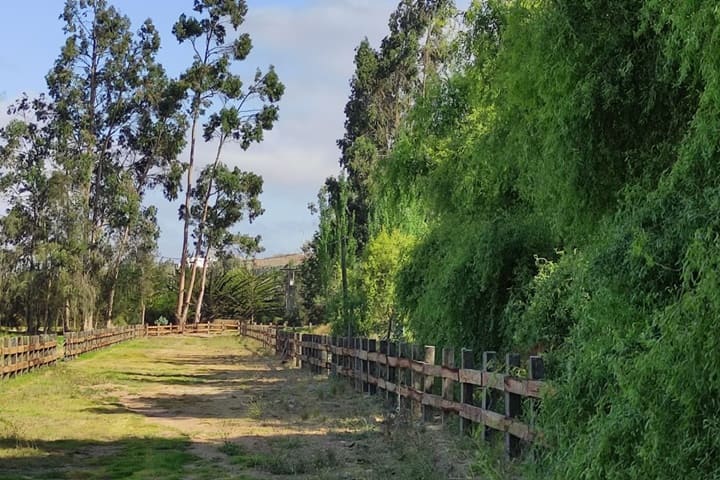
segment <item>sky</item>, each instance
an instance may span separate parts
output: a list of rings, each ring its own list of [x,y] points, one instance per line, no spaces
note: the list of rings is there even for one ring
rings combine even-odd
[[[263,256],[300,251],[302,244],[311,238],[316,226],[316,219],[310,215],[306,205],[315,200],[318,190],[326,177],[337,174],[339,153],[335,142],[344,132],[344,107],[350,92],[349,81],[353,72],[354,49],[366,35],[376,47],[387,32],[387,21],[398,0],[248,0],[249,12],[240,31],[250,33],[255,48],[237,72],[251,76],[256,69],[274,65],[287,90],[280,104],[280,118],[273,130],[266,133],[265,140],[244,152],[236,145],[229,146],[223,155],[224,163],[260,174],[264,179],[264,192],[261,198],[266,213],[251,224],[239,224],[238,232],[262,236]],[[6,105],[23,92],[33,95],[45,91],[44,78],[60,51],[64,36],[58,16],[63,8],[63,0],[24,0],[20,2],[0,1],[0,17],[5,20],[0,36],[0,124],[5,118]],[[171,33],[172,25],[181,12],[191,12],[192,0],[110,0],[112,4],[131,19],[134,26],[151,17],[162,36],[163,46],[158,58],[171,76],[179,73],[191,62],[191,52],[186,45],[178,45]],[[160,257],[179,258],[182,240],[182,226],[177,217],[180,200],[170,203],[156,192],[148,195],[146,203],[156,205],[161,233],[158,247]],[[213,145],[200,145],[198,152],[201,165],[209,161]],[[181,158],[187,161],[188,153],[184,152]],[[28,19],[32,19],[32,28],[28,28]]]

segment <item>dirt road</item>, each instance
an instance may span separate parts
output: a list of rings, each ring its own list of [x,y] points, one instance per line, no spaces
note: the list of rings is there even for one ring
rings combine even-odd
[[[229,336],[211,338],[185,337],[148,338],[123,344],[91,355],[0,384],[0,479],[274,479],[293,478],[316,479],[431,479],[468,478],[462,460],[469,452],[460,450],[455,436],[438,429],[409,427],[378,400],[355,393],[347,382],[323,378],[282,364],[252,341]]]

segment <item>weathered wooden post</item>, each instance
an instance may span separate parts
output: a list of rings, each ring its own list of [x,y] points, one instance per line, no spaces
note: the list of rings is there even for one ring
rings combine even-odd
[[[321,350],[322,373],[327,376],[331,368],[329,363],[331,358],[330,351],[330,341],[328,336],[324,335],[322,338],[322,352]]]
[[[542,357],[538,356],[530,356],[529,360],[528,379],[532,381],[539,381],[545,379],[544,365],[544,361]],[[530,428],[535,429],[534,421],[539,400],[535,398],[531,398],[530,402],[531,410],[530,414],[531,422]]]
[[[424,359],[424,353],[420,345],[415,344],[411,344],[411,366],[410,370],[413,405],[413,415],[420,418],[422,414],[422,398],[424,383],[424,376],[421,371],[421,363]]]
[[[353,341],[354,345],[353,350],[353,362],[354,364],[353,373],[355,381],[355,390],[360,393],[364,392],[363,391],[362,366],[362,361],[360,357],[362,348],[362,339],[359,337],[353,337]]]
[[[495,371],[495,366],[496,352],[493,351],[483,352],[483,373],[487,372],[490,373]],[[487,386],[483,386],[482,408],[487,411],[492,410],[494,403],[494,398],[493,390]],[[483,426],[483,440],[489,441],[492,435],[492,429],[487,426]]]
[[[435,365],[435,359],[436,353],[435,346],[424,346],[424,363],[428,365]],[[430,375],[425,375],[424,380],[423,393],[432,394],[434,385],[435,377]],[[422,414],[424,422],[429,422],[433,421],[433,415],[434,417],[433,408],[429,405],[422,404]]]
[[[460,393],[461,397],[460,402],[464,405],[474,405],[474,391],[475,387],[474,384],[462,382],[462,375]],[[468,349],[462,349],[461,354],[461,369],[474,369],[474,360],[473,351]],[[461,415],[460,418],[460,430],[461,434],[467,433],[472,434],[473,428],[473,422]]]
[[[506,391],[504,400],[505,406],[505,417],[512,419],[521,415],[522,399],[520,395]],[[505,449],[506,455],[510,458],[514,458],[520,455],[520,439],[512,434],[507,430],[505,433]],[[507,375],[513,375],[513,370],[521,366],[521,358],[519,354],[513,353],[506,354],[506,371]]]
[[[307,363],[305,359],[305,355],[307,354],[307,349],[305,345],[307,334],[302,333],[304,334],[300,334],[300,368],[305,368],[307,364]]]
[[[377,381],[378,373],[377,375],[378,367],[377,369],[378,364],[376,360],[377,346],[377,341],[374,339],[368,339],[368,377],[369,393],[373,395],[377,394]],[[371,359],[371,355],[373,358]]]
[[[362,390],[363,393],[369,393],[368,374],[368,362],[367,358],[368,346],[368,338],[362,336],[361,341],[361,349],[360,356],[361,360]]]
[[[398,343],[394,342],[388,342],[387,349],[388,353],[386,378],[387,382],[393,383],[394,391],[387,390],[387,399],[397,400],[397,388],[398,384],[397,375],[397,369],[395,366],[391,366],[391,361],[395,365],[397,365],[398,349]],[[396,407],[399,408],[399,402],[396,401]]]
[[[381,396],[387,399],[387,391],[384,387],[385,383],[388,379],[387,375],[388,365],[387,367],[388,344],[388,340],[379,340],[379,346],[380,358],[385,360],[377,363],[377,378],[383,380],[382,385],[384,386],[378,386],[378,391]]]
[[[443,375],[442,384],[442,396],[443,400],[454,401],[453,388],[453,380]],[[442,366],[447,367],[451,369],[455,367],[454,350],[453,348],[445,347],[442,350]],[[442,418],[443,424],[447,424],[450,417],[450,413],[444,410],[443,411]]]

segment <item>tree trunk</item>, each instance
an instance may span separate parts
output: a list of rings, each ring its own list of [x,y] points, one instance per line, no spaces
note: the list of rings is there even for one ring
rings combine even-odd
[[[119,274],[120,267],[129,236],[130,227],[127,224],[124,228],[123,235],[119,243],[116,259],[112,267],[110,289],[108,296],[108,303],[105,318],[107,327],[110,328],[112,325],[114,302]]]
[[[45,298],[44,313],[44,334],[49,334],[50,328],[50,306],[52,282],[50,278],[48,281]]]
[[[185,300],[183,306],[181,315],[183,325],[187,320],[188,315],[191,302],[197,274],[197,263],[198,255],[196,254],[193,259],[191,270],[190,280],[188,286],[188,290],[185,296]]]
[[[196,324],[200,323],[201,313],[206,285],[208,265],[209,253],[209,248],[204,258],[204,262],[202,271],[200,289],[197,300],[194,321],[195,325]]]
[[[93,314],[91,313],[84,312],[83,317],[83,331],[89,331],[93,330],[94,324]]]
[[[200,254],[203,243],[203,228],[206,221],[209,209],[209,205],[214,179],[214,172],[212,177],[211,177],[203,203],[203,211],[199,226],[199,231],[195,253],[195,261]],[[194,287],[197,271],[197,262],[193,261],[191,276],[182,312],[183,323],[186,321],[188,314]],[[213,171],[216,169],[219,162],[222,149],[226,138],[222,135],[219,140],[215,159],[213,165]],[[205,258],[209,250],[209,246],[207,247]]]
[[[112,328],[112,319],[114,300],[116,290],[116,286],[113,282],[109,293],[108,304],[106,315],[106,328]],[[117,280],[117,276],[115,276],[115,280]]]
[[[69,332],[71,330],[70,323],[70,304],[69,299],[66,299],[65,302],[64,314],[63,323],[63,333]]]
[[[146,314],[146,307],[144,299],[142,300],[141,301],[141,325],[145,326],[144,325],[146,324],[145,320]]]
[[[183,241],[180,262],[180,267],[178,289],[178,300],[175,314],[176,320],[180,326],[184,325],[186,319],[183,314],[184,312],[185,294],[185,284],[186,266],[188,255],[188,246],[190,219],[189,211],[192,192],[192,174],[194,163],[196,140],[196,133],[199,115],[199,105],[194,105],[200,101],[198,93],[193,101],[194,110],[191,131],[190,154],[187,177],[184,207],[185,209],[185,215],[183,229]],[[187,295],[191,295],[190,291]]]

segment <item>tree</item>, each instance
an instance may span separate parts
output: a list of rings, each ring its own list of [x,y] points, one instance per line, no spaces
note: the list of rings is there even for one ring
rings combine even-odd
[[[275,316],[282,315],[284,308],[284,290],[283,285],[284,275],[280,272],[272,270],[256,274],[243,265],[224,272],[217,270],[211,273],[208,286],[207,314],[209,318],[245,318],[254,321],[267,319],[271,320]]]
[[[214,139],[217,143],[216,153],[209,179],[212,184],[215,167],[220,161],[223,148],[229,141],[239,141],[244,151],[253,143],[262,141],[264,130],[270,130],[277,119],[277,103],[285,90],[272,66],[264,74],[258,70],[251,85],[244,89],[242,79],[231,72],[233,62],[245,60],[252,47],[250,36],[246,32],[234,38],[228,38],[230,32],[237,32],[247,13],[247,6],[244,0],[231,1],[195,0],[193,10],[198,16],[181,15],[173,28],[173,32],[179,43],[189,43],[193,52],[193,62],[180,78],[189,93],[190,139],[189,160],[187,164],[185,200],[179,211],[179,216],[183,224],[183,243],[181,253],[181,267],[178,282],[178,299],[175,316],[181,325],[186,322],[197,270],[197,263],[193,262],[189,284],[186,285],[186,266],[188,258],[190,230],[192,222],[190,211],[193,196],[196,147],[198,129],[204,117],[204,138],[207,143]],[[219,109],[205,116],[217,102],[221,105]],[[207,210],[207,200],[203,209]]]
[[[25,316],[49,322],[51,312],[65,312],[65,326],[69,328],[70,318],[82,317],[84,328],[94,328],[98,311],[103,311],[107,322],[112,321],[116,287],[121,265],[139,250],[154,249],[157,229],[153,210],[142,208],[142,198],[148,189],[162,185],[170,197],[176,194],[179,165],[175,158],[184,145],[185,120],[179,109],[184,92],[168,79],[155,57],[160,45],[159,36],[149,19],[133,34],[129,20],[104,0],[67,0],[61,17],[67,37],[60,54],[46,78],[49,94],[35,99],[22,98],[10,109],[15,120],[3,132],[2,163],[13,170],[5,174],[2,188],[13,204],[13,213],[4,219],[4,243],[23,259],[16,267],[26,273],[29,287],[45,294],[45,301],[28,301]],[[41,307],[45,313],[30,312]]]
[[[262,191],[262,178],[255,174],[241,171],[237,166],[231,170],[223,164],[207,166],[200,175],[194,194],[194,203],[191,208],[191,214],[196,221],[195,238],[197,259],[204,251],[203,257],[200,288],[195,306],[195,324],[200,321],[211,249],[219,253],[228,248],[241,246],[248,252],[257,250],[258,238],[252,239],[235,235],[230,232],[231,228],[246,217],[250,223],[264,212],[258,199]]]
[[[72,181],[70,188],[76,198],[79,211],[75,220],[80,224],[80,243],[84,245],[81,253],[83,268],[91,282],[97,282],[103,271],[107,280],[106,321],[110,323],[118,269],[128,251],[130,236],[145,221],[140,202],[147,189],[163,183],[170,198],[175,195],[178,168],[176,158],[184,144],[185,121],[179,110],[182,91],[168,79],[155,57],[160,45],[159,35],[151,21],[147,19],[136,34],[132,34],[130,21],[104,0],[68,0],[61,17],[65,22],[64,30],[68,36],[61,53],[47,79],[48,87],[54,106],[53,130],[57,147],[56,158],[59,167]],[[87,316],[86,327],[92,328],[92,316]]]
[[[350,82],[351,94],[345,108],[345,134],[337,143],[341,151],[340,164],[347,173],[351,194],[348,199],[349,210],[355,221],[355,237],[361,253],[369,238],[369,225],[371,213],[370,196],[372,173],[378,160],[386,157],[392,149],[402,120],[411,107],[416,94],[424,94],[426,84],[435,77],[449,57],[445,28],[448,20],[455,12],[452,2],[447,0],[402,0],[390,18],[388,35],[382,40],[379,50],[372,49],[367,39],[363,40],[355,51],[355,72]]]

